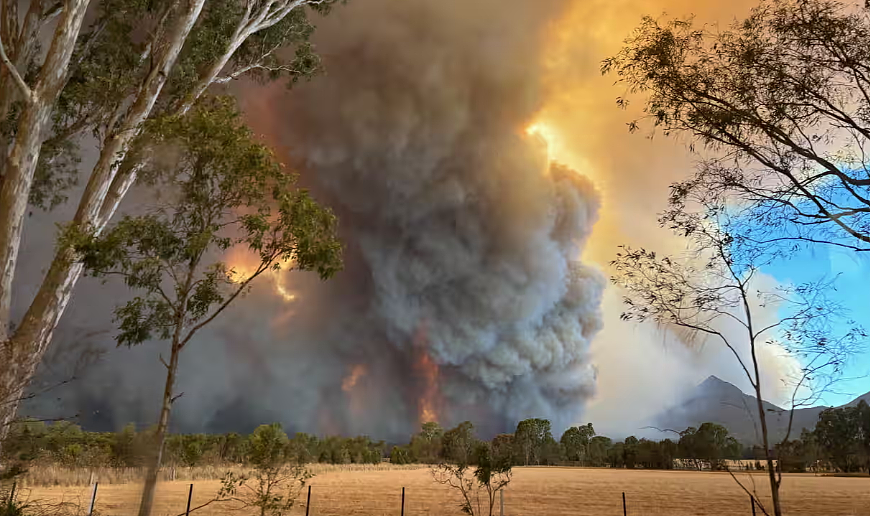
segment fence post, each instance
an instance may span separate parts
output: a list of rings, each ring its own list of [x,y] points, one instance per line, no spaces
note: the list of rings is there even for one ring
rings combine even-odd
[[[626,499],[625,492],[622,493],[623,508],[624,516],[627,516],[627,512]]]
[[[504,516],[504,492],[503,487],[500,491],[499,489],[500,497],[500,516]]]
[[[306,516],[309,516],[310,503],[311,497],[311,485],[309,485],[308,488],[307,499],[305,513]]]
[[[13,506],[15,493],[17,482],[13,482],[13,483],[9,497],[8,502],[8,511],[11,515]]]
[[[186,515],[187,516],[189,516],[190,512],[191,503],[194,484],[192,482],[190,485],[188,500],[187,502]]]
[[[405,495],[405,487],[402,488],[401,507],[401,516],[404,516]]]
[[[752,515],[755,516],[756,514],[756,505],[754,499],[754,498],[751,494],[750,496],[751,505],[752,511]]]
[[[88,516],[92,516],[93,514],[97,492],[98,487],[98,483],[95,483],[92,495],[92,497],[88,514]]]

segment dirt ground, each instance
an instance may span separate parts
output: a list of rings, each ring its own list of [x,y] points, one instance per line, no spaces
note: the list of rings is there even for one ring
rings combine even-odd
[[[655,515],[682,516],[746,516],[752,514],[749,498],[726,473],[565,468],[516,468],[513,481],[505,492],[505,516],[541,515],[566,516],[617,516],[622,514],[622,492],[626,494],[627,513],[632,516]],[[405,516],[459,515],[459,497],[447,487],[435,484],[427,469],[407,470],[339,471],[320,474],[312,479],[311,516],[400,515],[402,486],[406,489]],[[809,475],[786,475],[783,484],[784,512],[786,516],[865,516],[870,514],[870,477],[819,477]],[[96,507],[102,516],[118,516],[135,514],[140,486],[132,484],[99,485]],[[155,506],[155,516],[175,516],[184,511],[190,483],[178,481],[160,483]],[[29,493],[31,499],[81,502],[83,507],[90,498],[91,487],[32,488]],[[194,484],[193,506],[211,498],[220,486],[218,481],[199,481]],[[255,514],[228,506],[212,505],[194,514],[221,516]],[[764,492],[766,476],[741,474],[737,477]],[[298,507],[294,514],[304,514],[304,507]]]

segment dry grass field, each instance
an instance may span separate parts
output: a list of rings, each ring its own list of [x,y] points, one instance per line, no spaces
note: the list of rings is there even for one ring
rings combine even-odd
[[[749,499],[726,473],[686,471],[660,471],[565,468],[518,468],[505,496],[506,516],[548,515],[557,516],[617,516],[622,514],[622,492],[626,491],[628,515],[707,516],[745,516],[751,514]],[[446,487],[434,484],[427,468],[378,468],[367,470],[323,469],[312,481],[311,516],[366,516],[399,515],[401,488],[406,487],[405,514],[409,516],[440,515],[458,515],[458,497]],[[817,477],[810,475],[787,475],[783,483],[785,516],[854,516],[870,514],[870,478]],[[99,486],[97,504],[99,515],[118,516],[135,514],[139,486],[135,484],[112,484]],[[175,516],[184,511],[189,481],[162,482],[158,489],[155,516]],[[89,487],[39,487],[28,490],[31,499],[79,501],[84,505],[90,494]],[[219,481],[195,481],[193,505],[207,501],[219,488]],[[197,513],[201,515],[230,516],[247,514],[230,506],[213,505]],[[756,473],[752,478],[762,492],[765,476]],[[750,477],[743,473],[737,477],[745,480]]]

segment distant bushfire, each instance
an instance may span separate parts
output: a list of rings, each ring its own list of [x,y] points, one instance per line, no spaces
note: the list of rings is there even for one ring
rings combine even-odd
[[[418,401],[418,418],[420,423],[433,422],[438,422],[442,415],[441,410],[443,403],[439,387],[439,368],[429,353],[427,345],[427,331],[426,324],[422,323],[418,328],[414,338],[414,345],[417,356],[414,366],[414,374],[420,379],[421,391]]]
[[[367,375],[368,369],[365,364],[357,364],[352,369],[349,375],[345,377],[342,383],[342,390],[345,392],[351,392],[357,384],[361,377]]]

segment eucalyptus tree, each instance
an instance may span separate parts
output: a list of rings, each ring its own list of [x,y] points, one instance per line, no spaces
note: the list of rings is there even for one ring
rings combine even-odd
[[[826,244],[861,252],[870,251],[870,165],[867,154],[870,143],[870,48],[864,43],[870,36],[870,6],[847,4],[838,0],[763,0],[746,18],[721,31],[710,25],[697,26],[691,18],[666,20],[646,17],[617,54],[603,61],[602,72],[616,76],[617,83],[643,99],[643,115],[628,125],[634,131],[648,123],[659,132],[684,138],[699,156],[699,165],[691,177],[674,185],[671,199],[674,204],[695,196],[739,206],[746,227],[742,234],[760,244],[780,244],[785,254],[797,245]],[[616,101],[624,107],[629,101],[623,96]]]
[[[199,331],[218,317],[265,272],[291,268],[314,271],[325,280],[341,268],[341,246],[336,237],[336,220],[332,213],[315,202],[306,191],[296,188],[294,175],[277,163],[268,149],[254,140],[249,129],[243,124],[230,98],[200,100],[186,116],[172,115],[151,120],[145,128],[148,144],[177,148],[177,161],[168,165],[150,164],[139,171],[146,185],[160,193],[161,202],[142,216],[126,216],[100,233],[72,226],[61,240],[78,253],[87,272],[99,276],[119,275],[138,295],[116,310],[118,345],[133,346],[152,340],[169,341],[168,361],[159,357],[167,371],[156,435],[157,450],[149,466],[139,515],[148,516],[150,512],[173,402],[180,396],[174,393],[181,352],[193,341]],[[220,261],[225,251],[235,247],[246,249],[256,256],[255,263],[246,276]]]
[[[736,362],[751,386],[757,402],[755,416],[766,456],[774,515],[782,515],[779,493],[782,476],[774,464],[776,457],[768,433],[768,416],[764,407],[765,385],[760,363],[764,348],[781,352],[794,358],[797,369],[782,379],[793,387],[785,442],[791,433],[795,408],[814,404],[825,390],[841,377],[845,363],[866,337],[863,329],[845,316],[845,307],[826,296],[834,280],[824,278],[815,282],[766,288],[757,279],[761,267],[773,259],[769,249],[731,232],[742,225],[732,226],[729,211],[724,205],[701,205],[695,212],[686,204],[661,216],[679,236],[687,240],[687,253],[680,256],[663,256],[649,250],[624,247],[611,264],[615,272],[611,280],[625,291],[623,321],[651,321],[665,328],[678,330],[684,338],[722,347]],[[760,309],[777,310],[774,316],[761,317]]]
[[[314,28],[308,20],[309,11],[325,14],[340,0],[64,0],[57,2],[31,0],[22,19],[17,0],[3,0],[0,10],[0,212],[0,442],[14,418],[22,393],[48,348],[53,334],[82,272],[82,264],[72,247],[59,245],[41,284],[19,320],[13,320],[11,312],[15,272],[28,204],[48,208],[66,200],[67,189],[79,180],[78,147],[84,137],[95,140],[99,153],[80,198],[69,200],[77,205],[75,215],[63,225],[98,234],[108,225],[151,154],[143,146],[135,153],[131,145],[151,118],[186,114],[210,86],[245,77],[261,81],[281,79],[291,83],[313,75],[321,65],[309,41]],[[47,51],[40,52],[40,35],[55,28]]]

